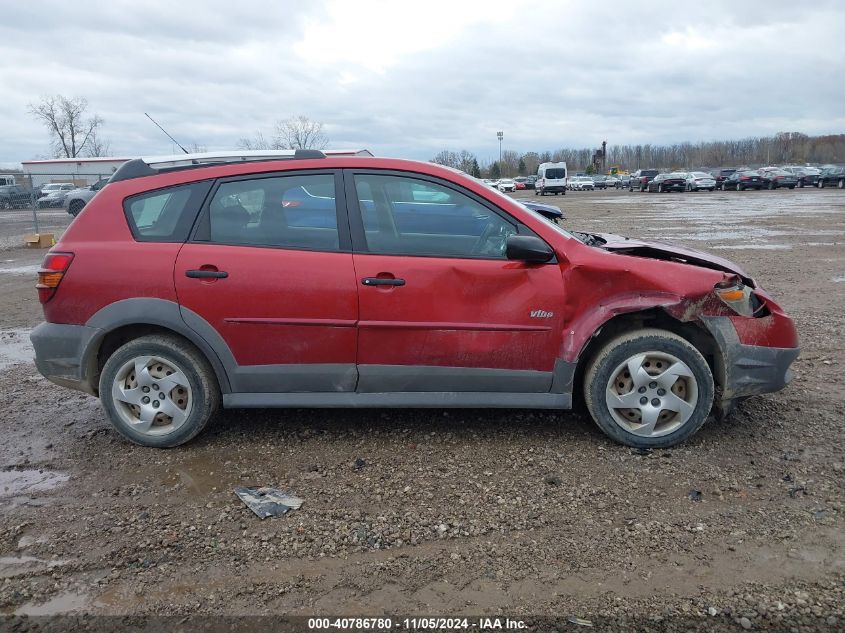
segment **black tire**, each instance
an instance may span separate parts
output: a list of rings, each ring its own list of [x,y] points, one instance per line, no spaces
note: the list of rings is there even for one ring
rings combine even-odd
[[[738,192],[743,191],[744,188],[743,187],[741,184],[737,183],[736,188],[736,189]]]
[[[0,209],[6,210],[12,208],[12,206],[9,200],[0,200]]]
[[[845,179],[840,179],[837,184],[837,186],[840,190],[841,189],[845,188]]]
[[[84,206],[84,202],[78,200],[70,203],[68,209],[68,213],[75,217],[79,214]]]
[[[644,185],[640,185],[640,193],[645,192],[645,187]]]
[[[795,188],[795,185],[792,185],[788,187],[791,191],[792,190]]]
[[[705,359],[697,349],[682,337],[666,330],[647,328],[627,333],[611,340],[591,359],[584,376],[584,396],[589,412],[599,427],[612,439],[622,444],[637,448],[667,448],[685,441],[698,431],[705,422],[711,410],[714,396],[714,384],[711,371]],[[639,436],[623,428],[613,417],[605,400],[605,391],[615,369],[628,359],[638,354],[646,354],[653,352],[661,352],[675,356],[689,367],[697,384],[698,396],[694,409],[688,420],[673,432],[657,437]]]
[[[768,185],[768,187],[770,190],[774,190],[776,187],[776,185],[772,182],[771,181]]]
[[[117,431],[132,442],[148,447],[169,448],[181,445],[191,440],[203,430],[220,406],[221,394],[214,371],[203,354],[191,343],[177,336],[165,335],[148,335],[130,341],[116,350],[105,363],[101,374],[99,387],[100,397],[108,418]],[[140,356],[155,356],[178,367],[186,377],[191,390],[191,408],[185,422],[173,432],[163,435],[151,435],[138,432],[122,419],[112,396],[112,387],[117,377],[117,373],[126,363]]]
[[[824,188],[824,183],[823,179],[820,178],[818,181],[817,185],[820,189]]]
[[[659,193],[663,193],[665,192],[662,184],[659,184],[657,187],[657,192]]]

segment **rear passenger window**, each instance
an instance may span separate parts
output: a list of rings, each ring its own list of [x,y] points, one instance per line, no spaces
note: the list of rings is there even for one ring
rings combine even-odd
[[[222,183],[209,204],[209,236],[211,242],[234,245],[267,246],[325,251],[339,251],[339,239],[334,175],[327,174],[279,176]]]
[[[211,180],[158,190],[127,198],[124,204],[125,213],[134,237],[137,241],[182,242],[186,240],[198,212],[211,186]]]

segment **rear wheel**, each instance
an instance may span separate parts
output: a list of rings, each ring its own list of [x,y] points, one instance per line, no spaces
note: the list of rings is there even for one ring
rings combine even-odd
[[[824,188],[824,180],[820,178],[817,184],[818,188]]]
[[[838,182],[837,186],[840,190],[841,189],[845,188],[845,179],[840,179]]]
[[[714,391],[713,377],[705,360],[699,351],[683,338],[669,331],[657,329],[642,329],[623,335],[608,342],[590,363],[584,378],[585,399],[591,415],[601,429],[615,441],[638,448],[659,448],[673,446],[688,439],[703,425],[711,409]]]
[[[743,190],[743,186],[741,184],[737,184],[736,190],[738,191],[742,191]]]
[[[5,209],[10,209],[12,206],[9,200],[3,199],[4,200],[0,200],[0,209],[7,210]]]
[[[774,190],[776,187],[775,183],[774,182],[770,182],[768,185],[768,187],[770,190]]]
[[[70,203],[68,208],[68,212],[75,217],[80,213],[84,205],[84,203],[80,201],[74,201]]]
[[[190,440],[200,433],[219,407],[220,393],[213,370],[201,352],[188,342],[177,337],[164,335],[150,335],[133,340],[120,347],[106,362],[101,375],[99,387],[101,401],[112,424],[118,432],[135,443],[149,447],[166,448],[178,446]]]

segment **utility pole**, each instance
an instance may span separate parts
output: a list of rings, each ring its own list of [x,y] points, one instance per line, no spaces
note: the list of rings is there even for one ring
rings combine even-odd
[[[503,131],[499,131],[497,132],[497,136],[499,143],[500,148],[499,155],[499,162],[500,168],[501,170],[502,152]]]

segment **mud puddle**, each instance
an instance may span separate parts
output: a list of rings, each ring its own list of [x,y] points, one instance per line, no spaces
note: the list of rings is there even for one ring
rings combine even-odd
[[[20,266],[8,267],[0,266],[0,274],[19,275],[27,275],[36,276],[40,266],[38,265],[28,265],[24,266]]]
[[[29,338],[30,330],[24,329],[13,329],[11,330],[0,330],[0,371],[4,370],[16,364],[33,362],[34,354]]]
[[[44,470],[32,470],[11,470],[0,472],[0,499],[4,499],[39,492],[43,492],[55,489],[69,480],[69,476],[63,473]]]
[[[44,569],[50,569],[65,565],[69,562],[65,560],[47,560],[38,558],[33,556],[23,555],[19,556],[4,556],[0,557],[0,578],[9,578],[35,570]]]
[[[90,598],[85,594],[71,591],[57,595],[45,602],[39,604],[31,603],[27,603],[21,606],[14,611],[14,615],[41,616],[63,614],[85,610],[90,603]]]

